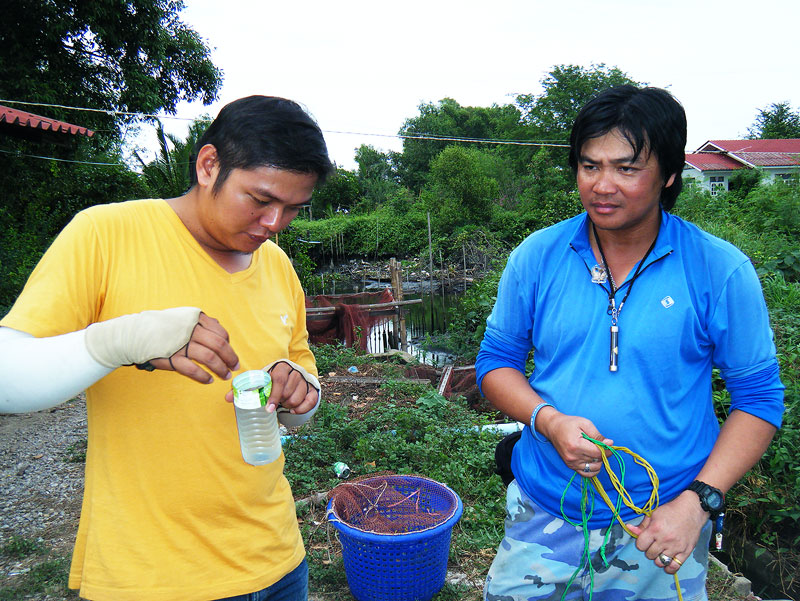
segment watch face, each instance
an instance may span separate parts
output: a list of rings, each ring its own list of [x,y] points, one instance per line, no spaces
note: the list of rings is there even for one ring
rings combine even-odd
[[[717,492],[712,490],[708,492],[705,499],[707,504],[712,510],[716,510],[721,509],[724,505],[724,501],[722,496]]]

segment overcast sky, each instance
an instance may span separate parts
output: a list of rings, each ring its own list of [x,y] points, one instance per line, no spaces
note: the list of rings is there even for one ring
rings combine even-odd
[[[541,93],[540,80],[557,64],[617,66],[634,80],[669,89],[684,105],[688,119],[688,151],[708,140],[744,137],[759,110],[774,102],[789,101],[796,111],[800,106],[800,35],[797,28],[800,6],[799,0],[556,0],[366,1],[187,0],[181,19],[195,29],[212,49],[212,61],[225,72],[219,101],[210,106],[181,104],[178,117],[214,116],[225,103],[254,93],[292,97],[307,107],[323,129],[332,159],[343,168],[355,169],[354,150],[363,143],[384,150],[401,150],[401,141],[393,137],[406,119],[417,115],[418,104],[450,97],[466,107],[513,103],[513,93]],[[171,120],[167,129],[184,138],[188,127],[185,121]]]

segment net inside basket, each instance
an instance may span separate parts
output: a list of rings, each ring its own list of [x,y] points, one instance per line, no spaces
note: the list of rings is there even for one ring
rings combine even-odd
[[[360,531],[378,534],[405,534],[433,529],[445,522],[455,514],[458,506],[458,498],[449,488],[433,480],[420,476],[398,475],[382,475],[368,477],[338,485],[331,492],[331,509],[335,517],[345,524]]]

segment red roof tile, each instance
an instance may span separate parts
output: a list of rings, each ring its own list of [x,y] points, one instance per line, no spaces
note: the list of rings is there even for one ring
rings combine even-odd
[[[718,170],[734,170],[747,168],[746,166],[739,162],[724,154],[715,152],[705,152],[701,153],[687,153],[684,160],[691,166],[701,171]]]
[[[707,145],[712,144],[720,149],[737,154],[744,152],[766,152],[789,153],[800,153],[800,139],[757,139],[753,140],[710,140],[697,151],[704,150]]]
[[[90,137],[95,134],[93,131],[83,127],[26,112],[0,105],[0,123],[6,123],[10,125],[14,125],[36,129],[74,135],[85,135]]]

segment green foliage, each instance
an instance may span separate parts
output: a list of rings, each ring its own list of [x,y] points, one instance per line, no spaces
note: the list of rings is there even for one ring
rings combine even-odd
[[[53,556],[48,548],[39,541],[13,535],[0,548],[0,555],[18,560],[36,558],[28,572],[20,575],[13,582],[13,586],[7,586],[0,587],[0,601],[21,601],[25,599],[31,599],[33,594],[38,598],[50,598],[49,595],[57,595],[62,598],[77,599],[77,593],[69,590],[67,585],[70,560],[65,557]]]
[[[0,548],[0,554],[15,558],[20,559],[35,555],[41,555],[45,553],[46,549],[41,541],[27,538],[15,535],[12,535]]]
[[[757,185],[742,198],[741,191],[713,195],[691,186],[682,193],[674,210],[676,214],[685,218],[712,234],[727,240],[735,245],[751,258],[759,275],[781,274],[787,281],[795,282],[800,281],[800,187],[779,182]]]
[[[448,401],[445,397],[434,391],[430,391],[422,395],[417,401],[417,405],[428,411],[435,412],[441,411],[441,410],[446,408]]]
[[[68,589],[67,585],[69,568],[69,559],[64,557],[50,559],[33,566],[30,571],[20,577],[15,586],[0,588],[0,601],[20,601],[33,598],[32,595],[46,595],[38,598],[48,598],[52,595],[58,595],[62,598],[78,599],[77,593]]]
[[[593,97],[606,89],[624,84],[643,85],[630,79],[627,74],[616,67],[607,67],[604,63],[594,64],[587,68],[576,65],[556,65],[541,82],[544,92],[537,96],[530,94],[518,94],[515,100],[523,116],[523,122],[535,129],[539,135],[549,136],[549,139],[566,139],[579,110]]]
[[[793,111],[789,102],[773,103],[767,107],[759,110],[754,123],[748,130],[748,137],[752,139],[777,139],[800,138],[800,110]]]
[[[54,107],[41,108],[25,107],[45,116],[95,129],[94,137],[64,136],[58,144],[5,137],[4,148],[13,152],[0,154],[0,186],[4,194],[0,206],[0,316],[7,312],[45,248],[77,211],[92,205],[149,196],[151,192],[142,178],[121,165],[121,133],[135,123],[138,117],[113,112],[174,112],[179,101],[201,100],[212,103],[221,84],[221,72],[210,62],[209,51],[198,35],[178,18],[184,3],[174,0],[99,0],[92,2],[20,0],[5,6],[0,26],[0,40],[4,51],[0,55],[0,98],[99,109],[94,112],[75,112]],[[52,157],[57,160],[43,160],[37,156]]]
[[[760,275],[774,333],[782,380],[786,387],[783,424],[761,461],[728,494],[730,506],[740,512],[748,538],[756,540],[769,547],[797,548],[800,543],[800,513],[792,509],[800,506],[800,467],[796,460],[800,447],[800,304],[800,223],[797,216],[800,206],[797,186],[775,183],[753,187],[744,197],[742,189],[715,196],[690,188],[682,194],[676,206],[676,212],[711,233],[732,242],[750,257]],[[717,379],[714,384],[715,409],[722,419],[726,415],[730,399],[722,381]]]
[[[360,197],[360,185],[358,177],[355,173],[342,168],[337,168],[333,174],[328,178],[325,184],[315,190],[312,197],[312,213],[318,217],[332,217],[337,213],[351,208],[357,203]]]
[[[763,174],[760,169],[742,169],[735,172],[731,177],[729,181],[729,191],[733,194],[740,198],[744,198],[758,186],[762,180]]]
[[[157,126],[157,136],[159,141],[160,153],[158,157],[149,163],[145,163],[138,154],[136,155],[143,168],[143,174],[154,198],[172,198],[183,195],[191,187],[191,177],[189,171],[191,158],[195,150],[195,145],[213,120],[207,115],[194,120],[189,129],[188,138],[184,141],[171,134],[166,134],[160,121]]]
[[[398,158],[398,174],[403,185],[415,192],[419,192],[426,182],[431,161],[445,148],[455,142],[444,140],[418,139],[424,137],[487,139],[519,139],[519,111],[511,105],[486,107],[463,107],[453,99],[445,98],[436,103],[424,103],[419,106],[419,115],[406,121],[400,131],[401,135],[410,136],[403,141],[403,152]],[[467,143],[455,143],[462,146]]]
[[[341,406],[322,403],[311,425],[306,426],[283,447],[287,458],[286,473],[296,496],[304,496],[329,489],[338,482],[331,467],[337,461],[347,462],[355,476],[388,470],[403,473],[419,473],[453,486],[466,501],[482,495],[493,476],[493,452],[500,435],[481,432],[477,427],[485,421],[460,402],[444,401],[429,390],[414,407],[402,407],[392,400],[374,405],[372,410],[356,421],[347,419],[347,410]],[[455,463],[463,463],[458,469],[453,467]]]
[[[88,446],[88,439],[83,439],[71,444],[67,448],[67,456],[65,460],[70,463],[85,463],[86,459],[86,454]]]
[[[6,313],[21,290],[31,271],[54,237],[78,211],[92,205],[148,196],[148,190],[140,176],[122,167],[71,163],[46,162],[35,159],[0,155],[0,186],[5,192],[0,211],[0,316]],[[110,156],[110,162],[119,159]]]
[[[460,356],[470,359],[474,359],[477,353],[485,331],[486,320],[496,301],[498,284],[505,264],[498,264],[483,278],[475,283],[459,298],[457,306],[452,312],[451,322],[448,326],[449,347]]]
[[[402,214],[397,212],[395,202],[390,202],[369,215],[337,215],[331,218],[311,221],[303,219],[295,219],[289,228],[280,234],[280,245],[293,259],[297,253],[305,252],[314,263],[322,265],[332,260],[339,261],[352,257],[368,258],[381,257],[409,257],[427,247],[426,220],[424,213],[408,210]],[[405,202],[401,199],[397,199],[399,205]],[[314,242],[309,244],[300,240]]]
[[[362,365],[368,360],[364,355],[360,354],[357,348],[349,347],[345,347],[341,342],[333,345],[312,345],[311,349],[314,354],[318,371],[321,374],[326,374],[342,367],[348,367],[352,365]]]
[[[211,63],[209,49],[197,33],[178,18],[185,5],[181,0],[97,0],[90,2],[75,2],[71,0],[17,0],[4,7],[4,14],[0,24],[0,39],[4,50],[0,58],[0,70],[4,75],[0,84],[0,97],[108,110],[157,114],[161,109],[174,114],[179,101],[190,101],[200,98],[207,104],[215,100],[221,84],[222,73]],[[79,123],[97,130],[120,129],[136,117],[103,113],[81,113]],[[70,122],[76,116],[55,111],[47,115]]]
[[[354,209],[358,212],[364,213],[375,209],[394,198],[404,190],[399,186],[391,154],[383,153],[368,145],[361,145],[356,151],[355,160],[358,165],[357,175],[361,192],[361,197]]]
[[[481,164],[482,154],[478,149],[448,146],[432,160],[429,182],[422,195],[423,205],[431,214],[435,221],[439,233],[450,231],[452,227],[469,223],[477,223],[485,218],[498,192],[498,185],[496,180],[486,176]]]

